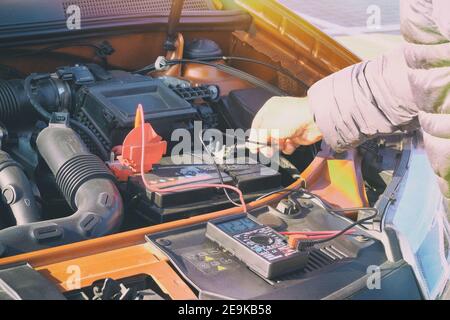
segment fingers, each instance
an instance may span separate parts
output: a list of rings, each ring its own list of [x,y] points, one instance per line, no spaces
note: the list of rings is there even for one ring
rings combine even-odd
[[[294,140],[288,139],[287,139],[282,149],[281,147],[280,149],[284,154],[289,155],[293,154],[295,151],[295,150],[300,146],[293,141]]]
[[[253,153],[260,152],[267,157],[272,157],[274,153],[284,148],[285,142],[286,139],[278,139],[278,130],[257,129],[253,128],[250,133],[249,140],[247,143],[247,148]]]
[[[281,151],[286,154],[289,155],[295,152],[296,149],[302,144],[303,140],[301,137],[283,138],[279,138],[279,130],[256,129],[252,129],[250,133],[249,141],[247,143],[247,148],[253,153],[260,152],[267,157],[272,157],[275,152]]]
[[[305,146],[314,144],[318,142],[324,138],[320,129],[317,125],[317,124],[313,122],[308,125],[308,127],[305,131],[302,136],[303,140],[301,144],[301,145],[305,145]]]
[[[288,138],[280,138],[278,130],[256,129],[252,129],[247,146],[252,153],[257,153],[258,151],[262,153],[267,157],[271,157],[275,152],[280,151],[287,155],[290,155],[294,153],[296,149],[303,145],[305,146],[313,144],[321,140],[322,136],[319,130],[309,130],[303,129],[298,131],[295,136],[292,136]]]
[[[301,98],[285,97],[274,97],[267,101],[255,117],[252,124],[252,128],[247,146],[252,153],[256,153],[259,151],[267,155],[272,155],[280,150],[286,154],[292,154],[300,145],[310,145],[320,140],[322,136],[314,120],[312,113],[307,104],[307,100]],[[269,148],[268,144],[272,145]]]
[[[307,128],[309,129],[304,129],[300,131],[294,136],[290,138],[286,139],[284,144],[280,145],[280,149],[284,154],[289,155],[293,154],[298,147],[302,146],[306,146],[311,145],[321,140],[322,136],[321,132],[312,128]]]

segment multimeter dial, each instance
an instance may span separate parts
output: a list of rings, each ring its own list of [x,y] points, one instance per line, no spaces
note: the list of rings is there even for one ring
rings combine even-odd
[[[233,235],[234,238],[251,250],[266,260],[271,261],[286,257],[295,252],[296,251],[288,247],[283,237],[281,236],[271,228],[266,226],[259,226],[258,228]]]
[[[257,244],[263,245],[266,246],[270,245],[274,243],[274,240],[271,238],[265,235],[255,235],[250,238],[250,240]]]

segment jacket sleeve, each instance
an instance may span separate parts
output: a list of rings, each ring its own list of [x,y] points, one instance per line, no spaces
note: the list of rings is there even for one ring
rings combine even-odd
[[[335,150],[339,152],[355,146],[373,137],[384,134],[389,134],[398,130],[407,130],[418,125],[417,119],[418,109],[414,101],[414,97],[408,77],[407,67],[402,48],[381,56],[375,60],[363,62],[349,67],[327,77],[313,85],[308,92],[308,98],[318,125],[322,132],[325,141]]]
[[[400,24],[402,34],[406,41],[410,43],[421,44],[436,44],[446,42],[448,38],[445,36],[445,32],[442,32],[445,27],[445,21],[448,21],[449,0],[400,0],[400,15],[401,19]]]
[[[433,12],[432,16],[440,34],[444,37],[444,42],[447,42],[450,38],[450,1],[446,0],[432,0]]]
[[[317,123],[323,134],[325,140],[335,151],[342,151],[360,144],[366,140],[380,135],[418,128],[419,124],[418,114],[420,110],[433,113],[446,111],[445,91],[449,84],[450,48],[448,41],[450,34],[450,0],[401,0],[401,30],[408,43],[391,52],[385,54],[376,59],[351,66],[325,78],[313,85],[307,93]]]

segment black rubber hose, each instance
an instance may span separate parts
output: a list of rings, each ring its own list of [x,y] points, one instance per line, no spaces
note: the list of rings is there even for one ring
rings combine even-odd
[[[121,224],[123,213],[123,202],[114,181],[114,177],[104,163],[97,157],[90,153],[77,133],[63,124],[51,124],[38,135],[37,146],[41,155],[44,159],[55,176],[59,186],[70,205],[77,210],[74,214],[68,217],[8,228],[0,231],[0,246],[5,247],[3,256],[8,256],[52,247],[98,237],[117,231]]]
[[[24,84],[24,89],[27,96],[32,106],[43,119],[44,120],[50,120],[51,114],[44,108],[42,106],[38,100],[37,100],[33,94],[32,89],[32,85],[33,81],[40,79],[49,78],[50,76],[46,74],[44,75],[35,74],[31,74],[25,79]]]
[[[42,220],[40,209],[35,200],[35,198],[29,181],[20,165],[11,158],[8,153],[0,150],[0,188],[3,200],[9,206],[16,221],[16,225],[22,225],[35,222]]]

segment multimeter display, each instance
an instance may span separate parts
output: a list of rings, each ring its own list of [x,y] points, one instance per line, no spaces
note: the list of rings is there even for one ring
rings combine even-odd
[[[246,215],[244,216],[223,218],[217,221],[212,221],[208,222],[206,232],[206,237],[222,246],[242,261],[247,264],[247,266],[266,278],[272,278],[294,270],[303,267],[307,260],[308,253],[300,252],[289,247],[283,236],[270,227],[261,224]]]
[[[259,225],[252,220],[246,217],[243,218],[234,220],[218,224],[217,226],[222,230],[227,233],[231,235],[233,235],[253,230],[259,227]]]

